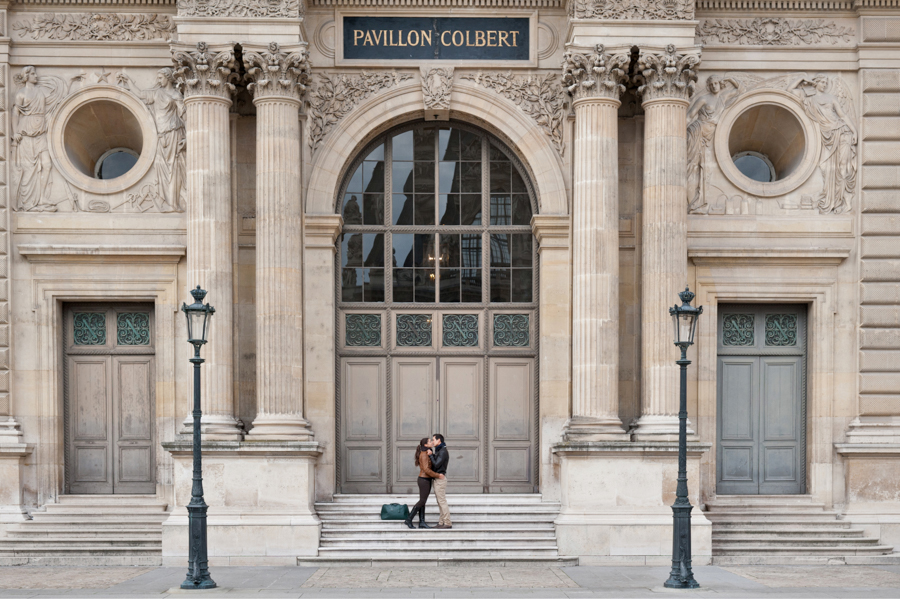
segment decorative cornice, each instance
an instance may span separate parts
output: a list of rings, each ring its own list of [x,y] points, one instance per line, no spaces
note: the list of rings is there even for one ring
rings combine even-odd
[[[22,38],[29,37],[34,40],[41,40],[45,38],[51,40],[104,41],[141,41],[158,40],[169,41],[175,34],[175,23],[169,15],[159,14],[85,13],[41,13],[32,17],[15,22],[12,27]]]
[[[299,101],[304,98],[310,82],[310,70],[308,44],[302,43],[286,52],[281,49],[278,43],[272,41],[265,50],[254,50],[254,46],[244,45],[243,62],[246,69],[246,77],[250,82],[247,88],[256,99],[267,97],[278,97],[294,99]]]
[[[550,139],[554,147],[560,155],[564,155],[563,124],[566,114],[563,90],[559,76],[555,74],[514,76],[511,71],[506,73],[484,73],[480,71],[476,74],[464,75],[462,79],[469,80],[481,86],[495,91],[513,102],[539,125],[541,129]]]
[[[631,20],[692,20],[694,16],[694,0],[568,0],[567,12],[570,18],[581,19]]]
[[[412,74],[400,74],[395,71],[387,72],[362,71],[360,74],[324,73],[317,75],[317,83],[309,96],[309,146],[314,152],[333,127],[357,105],[370,96],[412,78]]]
[[[301,0],[177,0],[178,16],[191,17],[227,17],[250,18],[299,18],[303,16],[305,8]]]
[[[125,5],[148,6],[174,6],[177,0],[15,0],[15,4],[20,5],[113,5],[120,6]]]
[[[173,47],[174,74],[177,86],[187,100],[190,96],[203,95],[210,95],[229,99],[236,88],[232,81],[237,78],[236,67],[236,62],[232,47],[228,46],[217,52],[209,47],[206,42],[198,42],[195,50],[180,49]]]
[[[819,19],[791,19],[776,17],[765,17],[750,19],[713,19],[702,21],[697,31],[701,41],[706,44],[727,45],[751,45],[774,46],[836,44],[841,41],[850,42],[856,31],[852,29]]]
[[[639,86],[637,92],[642,98],[642,102],[665,98],[688,100],[693,94],[697,76],[695,69],[700,62],[700,57],[696,54],[679,54],[674,45],[668,44],[663,52],[643,51],[639,54],[638,67],[639,75],[635,75],[635,81]]]
[[[609,98],[618,100],[624,91],[628,78],[628,68],[631,59],[630,51],[626,50],[611,55],[606,52],[602,44],[597,44],[592,53],[584,53],[568,49],[564,55],[562,83],[568,93],[576,100],[584,98]]]
[[[696,0],[696,11],[719,11],[728,10],[745,12],[749,10],[760,11],[851,11],[861,0],[809,0]],[[885,0],[873,0],[883,5]],[[898,0],[886,0],[888,2],[893,2]]]
[[[424,7],[432,9],[446,7],[482,7],[494,10],[502,8],[562,8],[565,4],[565,0],[310,0],[310,6],[341,7]]]

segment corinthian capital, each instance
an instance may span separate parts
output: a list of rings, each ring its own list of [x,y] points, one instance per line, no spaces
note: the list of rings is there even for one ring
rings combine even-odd
[[[563,71],[563,85],[574,99],[589,98],[609,98],[618,100],[625,87],[628,78],[627,71],[630,60],[630,52],[626,50],[612,54],[606,52],[603,45],[598,44],[591,53],[584,53],[570,49],[565,53],[562,65]]]
[[[195,49],[173,47],[173,62],[175,66],[174,72],[177,87],[187,99],[191,96],[201,95],[216,96],[229,99],[236,88],[232,81],[237,78],[235,57],[231,46],[217,50],[210,49],[206,42],[198,42]]]
[[[678,53],[674,45],[668,44],[663,52],[641,51],[638,62],[638,69],[639,73],[635,78],[635,82],[639,85],[638,92],[644,102],[657,99],[668,98],[687,100],[693,95],[695,83],[697,79],[696,67],[700,62],[700,56],[696,54],[684,54]]]
[[[308,88],[310,77],[309,55],[306,42],[284,51],[277,42],[271,42],[266,49],[256,49],[252,46],[244,46],[243,61],[249,83],[248,88],[255,98],[274,97],[302,100]]]

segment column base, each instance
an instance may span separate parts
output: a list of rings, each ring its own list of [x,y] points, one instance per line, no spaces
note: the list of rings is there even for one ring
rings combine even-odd
[[[634,428],[631,432],[632,439],[636,441],[677,441],[679,434],[679,420],[677,416],[667,415],[644,415],[639,418]],[[696,435],[691,426],[689,419],[687,422],[687,433],[689,437]]]
[[[244,435],[244,432],[237,419],[231,416],[213,415],[202,414],[201,419],[201,432],[204,440],[217,441],[241,441]],[[179,434],[190,436],[193,432],[193,418],[189,415],[183,422],[183,427]]]
[[[300,441],[309,440],[315,436],[310,427],[309,422],[301,417],[295,416],[261,415],[253,421],[253,425],[246,438],[247,441],[266,440]]]
[[[568,442],[577,441],[628,441],[629,437],[622,424],[618,418],[593,418],[579,417],[569,419],[565,426],[563,433],[563,439]]]
[[[20,429],[14,419],[10,419],[3,423],[3,427],[0,431],[0,487],[0,523],[21,522],[31,519],[23,506],[23,489],[22,470],[25,459],[33,452],[34,445],[23,443]]]

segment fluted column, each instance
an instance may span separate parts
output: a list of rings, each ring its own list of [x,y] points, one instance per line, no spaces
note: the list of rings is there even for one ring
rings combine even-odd
[[[188,196],[187,233],[187,289],[199,285],[208,292],[207,299],[216,309],[202,354],[205,361],[201,381],[202,430],[205,438],[213,440],[241,439],[241,432],[234,414],[233,329],[233,278],[231,176],[229,108],[234,87],[235,58],[231,47],[214,50],[201,41],[195,48],[173,47],[173,58],[177,83],[185,98],[186,152]]]
[[[635,431],[636,438],[677,439],[680,389],[679,369],[675,362],[681,356],[674,344],[673,329],[668,308],[676,303],[687,282],[687,201],[686,113],[697,77],[694,70],[700,59],[697,51],[681,54],[670,44],[662,51],[642,50],[638,64],[640,86],[638,90],[645,113],[643,175],[642,292],[641,416]]]
[[[575,121],[574,152],[574,193],[572,215],[573,280],[572,353],[572,412],[565,431],[567,440],[625,440],[625,433],[618,415],[619,276],[618,231],[618,110],[630,59],[627,48],[609,55],[599,44],[591,51],[568,50],[564,63],[564,83],[574,99]]]
[[[249,437],[257,439],[299,440],[309,438],[312,434],[303,412],[303,299],[302,284],[303,244],[300,166],[301,159],[299,111],[309,78],[308,52],[304,43],[284,52],[276,42],[264,49],[245,44],[243,59],[257,111],[256,206],[256,246],[257,414]]]

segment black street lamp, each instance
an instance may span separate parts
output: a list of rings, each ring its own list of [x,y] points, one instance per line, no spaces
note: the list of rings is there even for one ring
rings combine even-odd
[[[686,470],[687,404],[687,367],[691,362],[686,358],[687,348],[693,344],[698,318],[702,311],[702,307],[693,308],[690,304],[696,295],[686,287],[685,291],[678,293],[683,305],[671,307],[669,311],[674,323],[675,343],[681,350],[681,358],[676,362],[680,367],[680,389],[678,471],[676,499],[673,505],[673,544],[672,567],[669,578],[663,585],[668,588],[690,589],[700,587],[694,578],[691,565],[691,516],[692,506],[689,502]]]
[[[198,286],[190,292],[195,301],[190,305],[183,304],[182,309],[186,316],[188,331],[188,342],[194,346],[194,357],[189,360],[194,366],[193,423],[193,479],[191,500],[187,507],[189,515],[189,562],[186,580],[181,585],[181,589],[210,589],[216,587],[216,583],[211,579],[208,568],[207,531],[207,506],[203,497],[201,458],[201,405],[200,366],[204,361],[200,356],[200,349],[207,341],[210,319],[215,310],[210,304],[202,304],[207,292]]]

